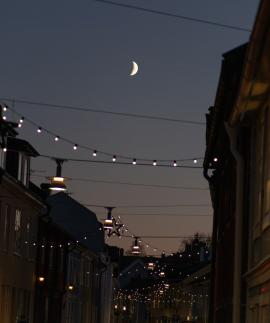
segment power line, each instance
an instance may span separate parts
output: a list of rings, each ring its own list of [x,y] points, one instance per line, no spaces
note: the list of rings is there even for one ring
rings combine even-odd
[[[143,239],[147,238],[148,239],[191,239],[195,237],[193,236],[163,236],[155,235],[157,236],[145,235],[138,235],[136,236]],[[209,239],[209,236],[201,236],[198,238],[203,239]],[[130,236],[128,235],[121,235],[121,237],[130,238]]]
[[[125,216],[123,217],[130,216],[168,216],[185,217],[212,217],[212,215],[210,214],[188,214],[170,213],[136,213],[132,213],[126,212],[128,213],[118,213],[118,216]]]
[[[101,183],[108,184],[124,185],[131,186],[147,187],[156,188],[176,189],[179,190],[193,190],[208,191],[208,188],[196,187],[175,186],[167,185],[152,184],[140,183],[126,182],[114,181],[102,180],[86,178],[82,178],[66,177],[66,179],[74,181],[85,182]],[[34,177],[46,178],[46,176],[40,175],[31,175]]]
[[[12,98],[0,98],[0,100],[13,103],[17,103],[29,105],[34,105],[37,107],[55,108],[60,109],[87,112],[102,114],[106,114],[114,116],[119,116],[133,118],[146,119],[160,121],[173,122],[177,123],[190,124],[202,126],[205,126],[205,124],[206,123],[197,121],[180,119],[170,118],[160,116],[146,115],[129,113],[121,112],[115,112],[107,110],[91,108],[85,108],[77,106],[63,105],[49,103],[37,101],[27,100],[23,100]]]
[[[188,204],[182,203],[184,204],[172,204],[154,205],[116,205],[115,207],[118,209],[122,208],[123,209],[128,208],[132,209],[137,208],[166,208],[185,207],[213,207],[209,204],[198,204],[186,203]],[[104,208],[108,206],[108,204],[99,205],[97,204],[82,204],[85,206],[89,207]]]
[[[247,32],[251,32],[251,29],[250,29],[243,27],[226,24],[212,21],[208,20],[202,19],[186,16],[175,14],[170,13],[152,9],[131,5],[115,2],[107,0],[94,0],[97,2],[103,3],[126,8],[135,10],[140,11],[156,14],[174,18],[176,18],[188,21],[204,24],[210,25],[223,28],[230,29]]]

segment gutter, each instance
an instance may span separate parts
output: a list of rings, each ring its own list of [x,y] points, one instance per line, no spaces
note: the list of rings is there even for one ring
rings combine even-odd
[[[232,323],[237,323],[241,322],[241,297],[242,265],[242,245],[243,229],[242,231],[243,223],[243,190],[244,168],[244,161],[242,156],[237,148],[237,139],[238,131],[234,128],[229,127],[227,123],[225,123],[225,128],[230,139],[231,151],[236,161],[237,168],[236,172],[237,176],[236,181],[236,200],[235,219],[234,254],[234,266],[233,289],[233,308]]]

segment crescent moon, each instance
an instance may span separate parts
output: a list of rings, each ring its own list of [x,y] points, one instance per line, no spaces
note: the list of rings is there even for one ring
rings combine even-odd
[[[138,64],[134,61],[132,61],[133,64],[131,74],[130,72],[130,76],[133,76],[137,74],[139,69]]]

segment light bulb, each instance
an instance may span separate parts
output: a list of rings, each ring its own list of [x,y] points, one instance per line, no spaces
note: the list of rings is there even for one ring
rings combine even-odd
[[[216,157],[212,160],[215,162],[219,161],[218,160],[218,158]]]
[[[114,155],[112,159],[113,162],[116,162],[116,156]]]
[[[5,111],[6,113],[7,109],[7,106],[4,105],[3,107],[3,111]]]
[[[97,152],[98,151],[94,150],[92,155],[95,157],[97,156]]]
[[[193,162],[195,164],[198,162],[197,159],[194,159]]]
[[[157,161],[155,159],[153,162],[153,166],[156,166],[157,165]]]
[[[7,152],[7,148],[5,146],[3,149],[3,152]]]
[[[21,128],[22,126],[21,122],[20,124],[19,122],[18,127]]]
[[[135,165],[137,164],[136,158],[135,160],[134,158],[132,164]]]
[[[24,117],[21,117],[19,121],[19,123],[23,123],[24,121]]]
[[[75,144],[74,143],[73,150],[77,150],[78,146],[79,145]]]
[[[59,142],[59,136],[55,136],[54,140],[57,142],[58,140]]]
[[[37,133],[41,133],[42,132],[42,128],[40,127],[38,127],[37,132]]]
[[[178,162],[174,161],[173,166],[176,167],[177,167],[177,163]]]
[[[3,116],[2,119],[5,120],[8,118],[5,116]]]

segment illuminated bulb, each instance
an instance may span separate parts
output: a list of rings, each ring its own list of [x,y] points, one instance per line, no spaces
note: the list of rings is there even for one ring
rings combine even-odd
[[[115,162],[116,162],[116,156],[113,156],[112,161]]]
[[[58,140],[59,142],[59,136],[55,136],[54,140],[57,142]]]
[[[133,160],[132,164],[135,165],[136,165],[137,162],[136,159],[133,159]]]
[[[68,288],[69,291],[73,291],[74,290],[74,286],[73,285],[69,285]]]
[[[177,163],[178,162],[174,161],[173,166],[176,167],[177,167]]]
[[[197,159],[194,159],[193,162],[195,164],[198,162]]]
[[[7,111],[7,106],[3,106],[3,111]]]
[[[19,122],[18,127],[21,128],[22,126],[21,122],[20,124]]]
[[[42,128],[40,127],[38,127],[37,132],[40,133],[42,132]]]
[[[78,146],[79,145],[75,144],[74,143],[73,150],[77,150]]]
[[[157,161],[155,159],[153,162],[153,166],[156,166],[157,165]]]
[[[2,119],[5,120],[8,118],[5,116],[3,116]]]
[[[97,156],[97,152],[98,151],[94,150],[92,155],[95,157]]]
[[[23,123],[24,121],[24,117],[21,117],[19,121],[19,123]]]
[[[7,152],[7,148],[5,146],[3,149],[3,152]]]
[[[126,311],[126,306],[123,306],[123,311]]]
[[[218,158],[216,157],[212,160],[215,162],[219,161],[218,160]]]
[[[39,276],[38,279],[39,282],[44,282],[45,280],[45,278],[41,276]]]

